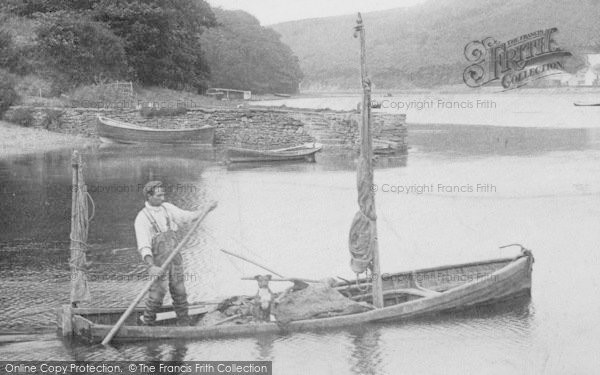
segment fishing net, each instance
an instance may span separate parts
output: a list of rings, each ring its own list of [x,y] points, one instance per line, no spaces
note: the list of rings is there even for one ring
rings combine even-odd
[[[292,321],[351,314],[364,312],[373,308],[364,303],[355,302],[343,296],[336,290],[326,283],[310,283],[306,288],[299,290],[292,290],[279,297],[272,311],[278,323],[285,324]]]

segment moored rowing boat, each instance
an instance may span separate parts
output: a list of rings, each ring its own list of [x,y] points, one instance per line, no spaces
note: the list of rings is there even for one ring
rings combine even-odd
[[[196,128],[174,129],[157,129],[139,126],[101,116],[97,118],[97,132],[99,137],[103,142],[112,143],[138,144],[141,143],[164,144],[193,144],[212,145],[214,141],[215,128],[211,126],[205,126]]]
[[[305,144],[293,147],[270,150],[261,150],[236,147],[229,147],[227,150],[227,159],[229,163],[252,162],[261,162],[284,161],[307,160],[305,161],[315,162],[315,154],[322,149],[322,145],[318,143],[305,143]]]

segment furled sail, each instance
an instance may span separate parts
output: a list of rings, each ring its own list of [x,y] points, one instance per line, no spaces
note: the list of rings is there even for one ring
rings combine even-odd
[[[366,64],[366,52],[365,33],[362,19],[359,12],[354,37],[360,37],[361,51],[361,75],[363,91],[362,110],[362,117],[360,127],[360,155],[358,165],[357,178],[358,200],[359,210],[355,215],[351,227],[349,237],[349,248],[351,255],[351,269],[358,274],[370,269],[373,275],[372,285],[373,295],[373,305],[377,307],[383,307],[383,300],[381,288],[381,278],[379,266],[376,219],[373,185],[373,162],[371,126],[371,83],[367,73]]]

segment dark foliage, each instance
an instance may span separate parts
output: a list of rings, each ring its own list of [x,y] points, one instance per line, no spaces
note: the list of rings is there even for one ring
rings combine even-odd
[[[42,126],[46,129],[50,130],[51,129],[60,129],[62,126],[62,118],[64,114],[64,111],[59,109],[45,109],[42,121]]]
[[[68,10],[90,10],[98,0],[6,0],[6,3],[3,7],[4,10],[16,15],[30,17],[37,13],[45,13]]]
[[[281,43],[279,35],[271,29],[263,28],[255,18],[245,12],[228,12],[217,9],[221,24],[217,27],[217,20],[209,4],[203,0],[4,0],[0,5],[0,12],[29,21],[37,27],[28,44],[23,44],[15,48],[8,34],[0,32],[0,66],[22,76],[30,73],[46,77],[53,82],[53,94],[61,93],[75,86],[99,83],[114,79],[128,79],[147,85],[202,92],[211,85],[252,90],[259,93],[268,92],[292,93],[297,91],[302,76],[297,59],[288,47]],[[216,28],[205,36],[208,28]]]
[[[124,47],[120,39],[116,36],[103,24],[99,22],[95,22],[84,16],[62,11],[45,14],[41,19],[41,23],[37,30],[39,45],[40,70],[53,78],[55,82],[60,83],[60,91],[77,85],[93,83],[103,79],[116,79],[121,78],[126,74],[127,65]]]
[[[104,0],[95,6],[95,16],[98,21],[105,22],[124,42],[128,63],[136,79],[145,85],[156,85],[177,89],[192,88],[200,90],[206,87],[210,71],[202,52],[199,36],[205,28],[215,25],[214,15],[206,2],[199,0],[154,0],[142,2],[131,0],[117,2]]]
[[[26,64],[23,60],[24,53],[14,44],[13,39],[10,33],[4,30],[0,30],[0,68],[5,69],[13,73],[17,73],[21,74],[26,72],[25,66]]]
[[[220,25],[206,32],[202,37],[211,69],[211,86],[249,90],[258,93],[280,92],[285,93],[294,93],[298,91],[298,86],[302,76],[297,57],[293,55],[291,49],[280,41],[279,34],[268,28],[261,27],[259,21],[251,15],[242,11],[227,11],[219,9],[214,9],[215,14]]]
[[[10,106],[16,102],[20,98],[14,88],[14,81],[12,77],[7,73],[0,70],[0,117],[7,111]]]
[[[4,115],[5,120],[26,127],[30,127],[35,123],[35,118],[33,113],[33,109],[24,107],[26,108],[17,108],[9,112]]]

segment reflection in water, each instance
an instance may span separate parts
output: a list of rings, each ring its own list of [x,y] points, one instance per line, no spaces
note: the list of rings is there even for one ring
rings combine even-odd
[[[381,374],[381,362],[380,339],[380,330],[381,329],[366,325],[350,330],[350,336],[353,348],[351,356],[352,363],[351,370],[357,374]]]
[[[273,360],[273,356],[274,344],[276,336],[270,334],[268,335],[263,335],[256,338],[257,360]]]

